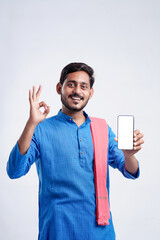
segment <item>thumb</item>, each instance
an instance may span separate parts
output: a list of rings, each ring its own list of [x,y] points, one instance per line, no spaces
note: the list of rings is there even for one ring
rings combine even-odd
[[[117,143],[118,141],[117,137],[116,136],[114,139]]]
[[[29,100],[30,106],[32,103],[32,93],[30,88],[29,90]]]
[[[50,111],[50,106],[48,106],[45,108],[45,112],[44,110],[43,114],[46,118],[49,113]]]

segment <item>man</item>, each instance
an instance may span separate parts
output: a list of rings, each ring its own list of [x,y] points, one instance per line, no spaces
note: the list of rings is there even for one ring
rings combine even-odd
[[[96,206],[95,197],[95,191],[93,167],[94,156],[93,152],[93,142],[90,125],[91,121],[89,117],[83,109],[93,95],[94,73],[93,69],[86,64],[82,63],[70,63],[62,70],[60,80],[56,87],[57,93],[61,96],[62,108],[56,116],[45,119],[50,111],[50,107],[44,102],[37,102],[43,87],[39,86],[37,93],[33,85],[33,92],[29,89],[30,115],[23,132],[18,141],[12,150],[7,165],[7,172],[10,178],[18,178],[26,174],[35,161],[39,180],[39,240],[115,240],[115,235],[111,212],[110,214],[109,225],[102,226],[97,224],[95,213]],[[134,149],[123,151],[117,149],[117,141],[114,134],[108,125],[108,155],[107,176],[106,183],[109,196],[109,172],[108,165],[119,169],[125,177],[135,179],[139,177],[139,165],[134,154],[140,150],[143,142],[143,135],[138,129],[134,133]],[[39,110],[42,106],[45,109],[43,113]]]

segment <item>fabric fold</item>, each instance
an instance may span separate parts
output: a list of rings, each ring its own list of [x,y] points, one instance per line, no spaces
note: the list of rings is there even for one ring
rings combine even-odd
[[[91,121],[90,125],[93,142],[94,154],[94,165],[93,163],[94,171],[94,181],[95,187],[96,207],[96,218],[98,225],[109,225],[110,214],[109,205],[107,186],[106,187],[107,179],[107,163],[108,143],[108,127],[106,121],[103,119],[92,117],[90,117]]]

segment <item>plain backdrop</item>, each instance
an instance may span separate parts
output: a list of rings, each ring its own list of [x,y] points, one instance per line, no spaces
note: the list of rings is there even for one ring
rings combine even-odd
[[[52,108],[48,117],[56,114],[61,107],[60,97],[56,92],[55,87],[59,79],[62,68],[70,62],[85,62],[95,70],[95,76],[94,95],[85,109],[89,115],[104,118],[116,133],[117,114],[133,114],[135,118],[135,127],[143,132],[145,142],[141,151],[136,155],[140,165],[140,178],[134,181],[124,178],[118,170],[110,168],[111,198],[111,208],[116,234],[118,240],[142,240],[159,239],[160,235],[160,178],[160,159],[159,155],[160,117],[159,105],[160,99],[160,1],[156,0],[110,0],[62,0],[56,1],[52,0],[13,0],[0,0],[0,7],[0,90],[1,115],[0,120],[0,194],[0,239],[7,240],[28,240],[37,239],[38,235],[38,178],[34,164],[27,175],[15,180],[9,179],[6,172],[6,166],[10,152],[21,134],[29,115],[29,90],[34,84],[38,89],[39,83],[44,87],[40,99],[45,101]]]

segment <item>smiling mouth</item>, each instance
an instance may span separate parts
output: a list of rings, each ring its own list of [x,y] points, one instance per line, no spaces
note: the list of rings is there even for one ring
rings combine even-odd
[[[82,100],[82,97],[78,97],[70,96],[71,99],[77,101],[78,101]]]

